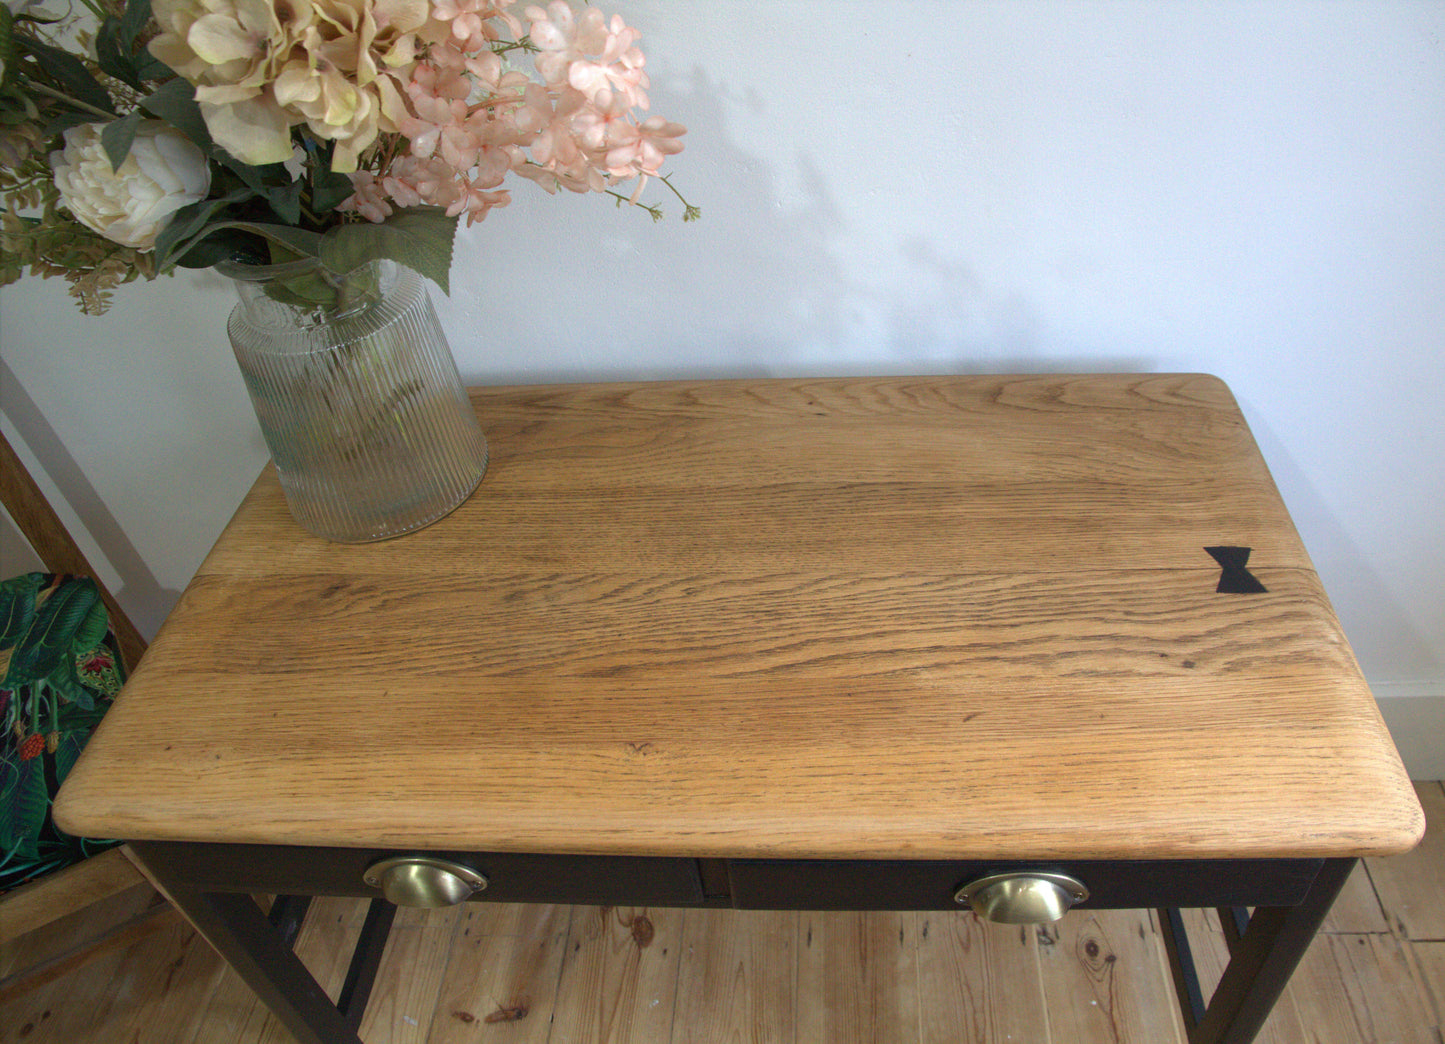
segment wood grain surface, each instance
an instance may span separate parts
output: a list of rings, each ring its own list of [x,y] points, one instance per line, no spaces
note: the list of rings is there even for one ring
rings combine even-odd
[[[66,783],[55,814],[77,833],[152,839],[695,856],[1121,858],[1380,855],[1410,849],[1424,828],[1419,806],[1312,566],[1232,396],[1217,379],[1192,374],[651,383],[477,390],[473,395],[493,452],[486,481],[459,511],[422,532],[376,545],[335,545],[304,533],[290,519],[272,471],[261,475]],[[1269,590],[1252,596],[1216,592],[1220,571],[1205,546],[1250,546],[1249,569]]]

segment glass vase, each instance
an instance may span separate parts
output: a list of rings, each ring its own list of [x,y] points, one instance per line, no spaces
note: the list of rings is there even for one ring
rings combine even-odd
[[[235,281],[240,301],[229,318],[228,334],[292,514],[306,530],[336,542],[367,542],[398,536],[430,525],[460,505],[480,483],[488,463],[487,447],[421,275],[390,261],[376,261],[346,274],[333,273],[312,259],[281,265],[260,266],[226,263],[217,268]]]

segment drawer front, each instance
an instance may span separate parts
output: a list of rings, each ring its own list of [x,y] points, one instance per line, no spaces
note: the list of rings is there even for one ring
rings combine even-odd
[[[1314,860],[1092,861],[1047,862],[965,861],[729,860],[729,889],[734,907],[752,909],[957,910],[956,892],[965,884],[991,874],[1028,871],[1062,873],[1082,881],[1091,895],[1079,908],[1132,908],[1295,905],[1301,901],[1323,861]]]
[[[364,870],[379,859],[421,854],[459,863],[486,876],[488,886],[473,897],[479,901],[672,906],[731,906],[744,909],[939,910],[959,908],[954,895],[965,884],[990,874],[1028,871],[1062,873],[1079,879],[1091,893],[1081,907],[1121,908],[1241,906],[1286,906],[1300,903],[1323,862],[1316,860],[1098,861],[1007,861],[703,860],[657,857],[546,855],[141,842],[135,845],[143,857],[162,861],[191,888],[208,891],[375,897],[379,892],[363,883]]]
[[[158,843],[137,843],[143,859],[155,854],[196,890],[214,891],[375,897],[381,893],[363,883],[364,870],[379,859],[396,856],[425,855],[458,863],[487,877],[487,887],[473,896],[476,901],[521,902],[551,902],[610,905],[697,905],[703,901],[703,891],[696,859],[617,856],[571,856],[366,849]]]

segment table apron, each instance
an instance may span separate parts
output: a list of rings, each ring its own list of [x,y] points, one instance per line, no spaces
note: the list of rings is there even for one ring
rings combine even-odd
[[[195,891],[374,897],[380,894],[362,881],[364,869],[382,858],[410,855],[438,857],[468,866],[487,877],[487,887],[475,895],[475,901],[668,906],[714,906],[759,909],[943,910],[957,908],[956,893],[963,884],[992,873],[1046,871],[1069,874],[1084,883],[1091,896],[1082,906],[1102,909],[1175,907],[1286,906],[1301,903],[1323,862],[1317,859],[1157,860],[806,860],[567,855],[150,842],[137,843],[163,861]]]

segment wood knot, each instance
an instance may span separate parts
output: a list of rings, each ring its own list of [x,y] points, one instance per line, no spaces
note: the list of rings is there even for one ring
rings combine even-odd
[[[522,1021],[528,1014],[530,1009],[526,1003],[520,1003],[514,1006],[499,1006],[497,1010],[486,1016],[483,1022],[491,1024]]]
[[[643,915],[637,915],[632,918],[629,926],[634,941],[639,948],[644,948],[651,944],[655,936],[655,927],[649,918]]]

